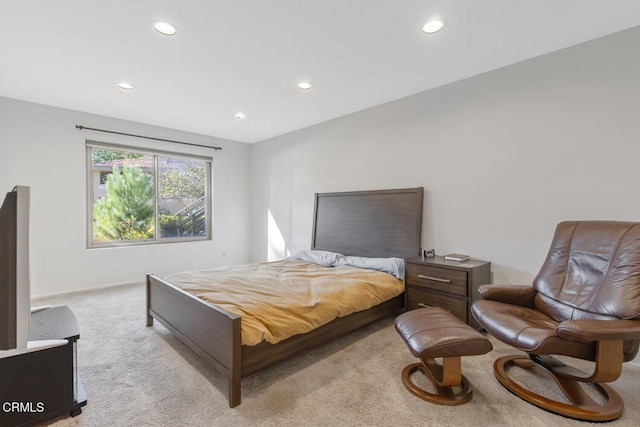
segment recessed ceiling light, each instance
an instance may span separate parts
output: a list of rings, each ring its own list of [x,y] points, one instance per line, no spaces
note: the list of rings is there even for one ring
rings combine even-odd
[[[427,23],[425,23],[422,29],[424,33],[431,34],[438,32],[444,27],[444,21],[441,19],[437,18],[429,20]]]
[[[239,120],[245,119],[246,117],[247,116],[243,113],[239,112],[235,114],[235,118]]]
[[[125,90],[130,91],[135,89],[136,88],[132,85],[128,83],[124,82],[119,82],[121,83],[117,83],[117,86],[122,89]]]
[[[308,90],[312,88],[313,86],[310,82],[302,81],[304,82],[300,82],[297,86],[300,90]]]
[[[162,22],[158,22],[154,24],[154,26],[155,30],[164,35],[172,35],[176,34],[176,30],[174,26],[168,23]]]

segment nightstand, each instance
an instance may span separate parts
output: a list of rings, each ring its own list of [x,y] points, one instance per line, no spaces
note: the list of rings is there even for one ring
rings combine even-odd
[[[491,262],[472,259],[463,262],[447,261],[441,255],[434,258],[413,257],[406,259],[405,289],[406,307],[410,310],[426,306],[437,306],[445,308],[462,320],[476,329],[480,329],[480,326],[472,316],[470,311],[472,303],[479,298],[478,286],[491,283],[490,268]]]

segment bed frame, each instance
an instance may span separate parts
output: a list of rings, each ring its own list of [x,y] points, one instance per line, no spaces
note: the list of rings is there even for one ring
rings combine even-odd
[[[345,334],[383,317],[395,313],[404,308],[404,294],[369,309],[340,318],[308,333],[296,335],[276,344],[265,342],[252,346],[241,345],[241,317],[227,312],[194,296],[151,274],[147,274],[146,282],[147,302],[147,326],[152,326],[155,318],[177,337],[227,379],[229,407],[235,407],[241,403],[241,379],[289,357],[295,353],[313,348],[331,339]],[[316,193],[315,200],[312,242],[312,249],[328,250],[345,254],[372,257],[398,257],[405,258],[419,254],[422,221],[423,187],[406,189],[329,193]]]

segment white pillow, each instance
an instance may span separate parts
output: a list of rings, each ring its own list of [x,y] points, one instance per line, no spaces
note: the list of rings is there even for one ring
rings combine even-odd
[[[353,267],[377,270],[391,274],[400,280],[404,280],[405,272],[405,264],[404,259],[398,258],[372,258],[353,256],[343,256],[337,260],[335,266],[344,265],[348,265]]]
[[[295,259],[328,267],[332,267],[336,265],[336,264],[340,258],[344,257],[344,255],[337,253],[328,251],[320,250],[303,250],[289,257],[289,259]]]

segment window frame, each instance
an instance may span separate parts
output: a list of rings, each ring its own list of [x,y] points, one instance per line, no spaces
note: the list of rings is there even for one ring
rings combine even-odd
[[[212,179],[212,164],[214,159],[210,156],[206,156],[133,146],[90,140],[85,140],[86,186],[87,192],[86,207],[86,244],[88,249],[122,247],[201,241],[212,239],[212,218],[213,214],[212,201],[213,184]],[[122,241],[98,242],[93,242],[93,222],[94,190],[92,162],[92,149],[101,149],[113,151],[123,151],[144,154],[153,156],[154,213],[154,235],[153,239]],[[161,238],[159,234],[160,214],[159,210],[158,161],[159,156],[196,160],[205,162],[206,171],[205,184],[205,216],[206,232],[205,236],[169,237]]]

